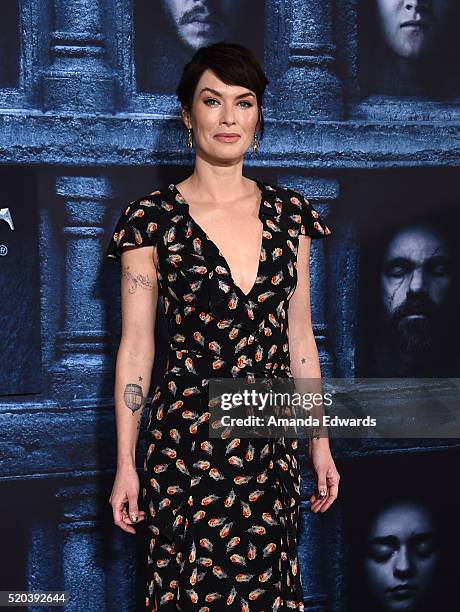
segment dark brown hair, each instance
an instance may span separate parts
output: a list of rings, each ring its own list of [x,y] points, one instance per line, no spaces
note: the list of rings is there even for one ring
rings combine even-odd
[[[264,123],[263,114],[261,110],[265,88],[269,82],[256,57],[249,49],[240,44],[221,41],[199,49],[185,66],[178,86],[176,91],[178,100],[185,109],[190,112],[194,94],[197,84],[206,68],[212,70],[225,84],[246,87],[256,94],[259,112],[260,133],[263,137]]]

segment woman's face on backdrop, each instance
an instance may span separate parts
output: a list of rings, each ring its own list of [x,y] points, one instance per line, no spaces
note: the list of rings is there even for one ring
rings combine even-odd
[[[415,612],[426,599],[433,587],[434,578],[440,562],[440,554],[438,540],[438,534],[431,515],[423,506],[409,502],[394,503],[383,509],[375,518],[368,534],[366,555],[364,565],[367,586],[379,608],[387,612]]]
[[[443,42],[443,37],[447,32],[450,20],[453,16],[453,8],[454,0],[376,0],[379,25],[386,44],[398,56],[408,59],[419,59],[436,53]]]
[[[253,144],[254,133],[258,127],[259,109],[255,92],[245,87],[225,84],[211,70],[207,69],[203,73],[195,89],[190,116],[184,115],[184,121],[187,127],[192,127],[195,146],[202,156],[225,163],[234,163],[242,158],[249,147]]]

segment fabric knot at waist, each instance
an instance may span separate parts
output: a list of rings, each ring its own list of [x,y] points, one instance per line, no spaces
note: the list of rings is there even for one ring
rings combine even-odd
[[[246,351],[239,356],[232,353],[231,355],[217,354],[211,350],[186,348],[170,346],[167,357],[166,373],[195,376],[205,379],[216,378],[227,378],[247,377],[248,379],[264,377],[292,377],[288,358],[274,358],[269,361],[258,361],[256,343],[253,343],[254,348]]]

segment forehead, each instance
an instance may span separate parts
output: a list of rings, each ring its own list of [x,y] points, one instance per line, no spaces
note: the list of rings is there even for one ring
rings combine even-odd
[[[384,259],[388,260],[399,257],[419,260],[441,255],[448,256],[448,250],[446,242],[440,233],[428,228],[422,227],[414,227],[405,229],[397,233],[389,242],[386,249]]]
[[[404,4],[402,0],[376,0],[377,4],[381,6],[382,7],[396,7]]]
[[[385,509],[380,512],[374,520],[370,528],[369,535],[369,539],[380,537],[395,536],[403,539],[422,532],[431,531],[435,528],[429,511],[421,506],[414,504],[398,504]]]
[[[167,8],[173,11],[177,12],[181,12],[190,11],[194,6],[196,0],[161,0],[162,4]],[[204,0],[200,3],[207,6],[205,7],[211,11],[218,6],[221,9],[229,8],[232,4],[232,0]]]
[[[397,9],[406,10],[406,8],[417,8],[417,4],[424,6],[424,2],[414,2],[407,6],[409,4],[403,0],[376,0],[377,5],[382,9]],[[431,0],[431,2],[427,2],[428,8],[432,8],[438,12],[443,13],[450,13],[457,8],[456,4],[457,0]]]
[[[251,91],[253,93],[249,88],[238,85],[228,84],[224,82],[210,69],[206,69],[201,76],[197,83],[195,95],[199,95],[202,89],[208,87],[219,92],[224,96],[234,96]]]

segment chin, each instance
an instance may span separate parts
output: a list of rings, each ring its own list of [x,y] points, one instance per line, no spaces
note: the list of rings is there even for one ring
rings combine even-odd
[[[219,157],[231,158],[244,155],[246,149],[240,146],[233,146],[230,144],[216,142],[218,146],[214,146],[210,152],[216,156]]]
[[[421,40],[414,44],[414,41],[409,41],[401,46],[401,51],[400,55],[404,58],[410,60],[417,60],[422,59],[426,52],[426,46],[423,40]]]

